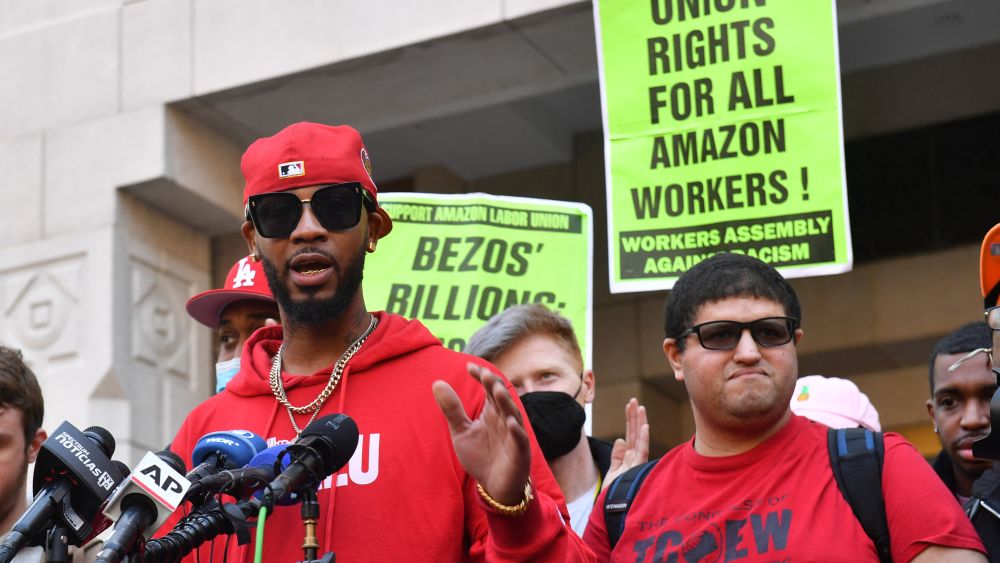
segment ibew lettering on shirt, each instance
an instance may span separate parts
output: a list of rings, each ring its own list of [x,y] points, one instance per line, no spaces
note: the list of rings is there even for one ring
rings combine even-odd
[[[761,555],[786,550],[793,513],[791,509],[780,509],[762,514],[752,513],[747,518],[705,522],[703,517],[695,518],[704,522],[693,530],[689,526],[687,538],[680,530],[669,529],[651,534],[633,542],[632,547],[636,562],[683,561],[687,563],[695,563],[705,561],[736,561],[753,556],[755,560]],[[647,531],[653,526],[641,526]],[[667,519],[657,521],[662,524]]]
[[[347,472],[336,473],[336,487],[346,486],[350,483],[358,485],[370,485],[377,479],[379,472],[380,433],[374,433],[369,435],[360,434],[357,446],[347,465]],[[283,445],[292,441],[270,437],[265,440],[269,447],[276,445]],[[327,489],[333,486],[334,475],[326,477],[320,485],[319,490]]]

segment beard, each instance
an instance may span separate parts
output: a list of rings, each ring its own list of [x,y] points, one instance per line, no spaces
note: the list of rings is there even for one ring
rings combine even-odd
[[[282,311],[289,329],[296,327],[313,327],[320,326],[339,317],[345,312],[361,286],[365,259],[365,246],[343,269],[337,261],[331,262],[330,268],[334,268],[337,285],[332,296],[325,298],[311,296],[297,300],[292,298],[289,288],[284,280],[280,278],[274,264],[266,256],[262,255],[262,266],[272,292]],[[307,288],[307,293],[317,293],[321,288]]]

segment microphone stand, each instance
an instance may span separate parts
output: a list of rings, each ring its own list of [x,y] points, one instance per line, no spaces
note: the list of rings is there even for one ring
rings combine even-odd
[[[45,563],[70,563],[72,560],[69,554],[69,542],[68,533],[65,527],[58,524],[48,531],[45,543]]]
[[[316,527],[319,516],[319,506],[316,491],[308,487],[300,491],[301,499],[301,515],[305,530],[305,537],[302,547],[304,551],[304,559],[308,561],[315,560],[317,557],[319,545],[316,533]]]
[[[335,553],[331,551],[326,553],[321,559],[317,559],[319,545],[316,533],[316,528],[319,516],[319,506],[316,490],[310,487],[306,487],[298,492],[302,504],[301,509],[301,515],[305,530],[305,536],[303,544],[304,560],[297,563],[335,563],[336,559]]]

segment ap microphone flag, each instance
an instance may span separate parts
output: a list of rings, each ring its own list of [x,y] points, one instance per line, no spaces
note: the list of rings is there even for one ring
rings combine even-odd
[[[150,526],[153,531],[160,526],[178,507],[191,484],[184,476],[168,463],[152,452],[147,452],[129,476],[111,496],[104,511],[105,515],[113,521],[117,521],[121,514],[121,504],[123,499],[130,494],[138,494],[154,500],[158,510],[157,516]]]
[[[103,513],[115,522],[114,532],[98,554],[97,563],[116,563],[121,561],[135,549],[140,536],[149,537],[179,506],[190,484],[183,474],[185,470],[183,461],[171,452],[166,451],[156,454],[148,451],[126,480],[113,492]]]

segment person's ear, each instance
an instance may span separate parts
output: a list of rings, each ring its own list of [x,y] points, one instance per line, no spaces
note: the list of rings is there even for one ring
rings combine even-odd
[[[592,403],[595,397],[596,383],[596,376],[592,370],[584,370],[582,377],[582,388],[581,395],[585,403]]]
[[[36,459],[42,444],[48,437],[46,430],[39,428],[28,445],[28,462],[33,463]]]
[[[794,341],[797,346],[805,334],[802,328],[796,330],[794,334]]]
[[[663,342],[663,352],[674,372],[674,376],[677,381],[684,382],[683,366],[682,368],[681,360],[683,353],[680,349],[677,340],[673,338],[666,338]]]
[[[377,212],[367,212],[368,222],[368,241],[366,249],[367,252],[371,253],[375,252],[376,246],[382,232],[384,222],[384,218]]]
[[[241,228],[242,234],[248,246],[248,252],[252,260],[256,261],[260,259],[260,255],[257,246],[255,236],[256,232],[252,222],[250,221],[245,221]]]

